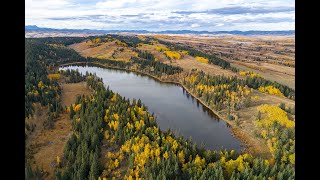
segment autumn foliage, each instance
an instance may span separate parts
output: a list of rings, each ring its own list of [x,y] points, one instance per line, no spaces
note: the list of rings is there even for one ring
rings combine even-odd
[[[58,73],[54,73],[56,74],[48,74],[48,78],[51,80],[59,80],[60,78],[60,74]]]
[[[94,179],[154,179],[158,177],[164,177],[168,179],[174,179],[179,176],[182,179],[243,179],[246,177],[254,177],[258,179],[262,177],[271,178],[277,177],[277,172],[281,171],[283,177],[294,177],[291,166],[285,163],[294,161],[294,156],[288,153],[288,161],[280,161],[283,167],[273,171],[266,171],[274,166],[267,161],[259,158],[255,158],[246,153],[240,154],[234,151],[213,151],[202,149],[198,147],[190,141],[173,135],[170,131],[163,132],[158,128],[154,116],[147,111],[147,107],[139,101],[134,100],[131,101],[113,92],[102,87],[101,80],[91,76],[86,80],[95,93],[93,97],[79,97],[78,102],[85,105],[89,112],[95,112],[101,118],[95,119],[94,113],[84,114],[79,111],[75,114],[75,117],[80,117],[81,121],[74,123],[74,136],[69,140],[65,153],[66,160],[65,164],[57,174],[57,179],[61,179],[69,177],[75,177],[79,178],[88,176]],[[101,154],[103,170],[98,168],[96,155],[100,151],[97,145],[99,141],[104,142],[102,147],[108,149],[105,153]],[[212,87],[219,89],[220,88],[227,90],[230,85],[224,84],[220,86],[212,84]],[[250,93],[250,89],[238,85],[244,95]],[[199,90],[203,91],[206,87],[200,84]],[[83,174],[79,173],[83,167],[86,173]],[[191,81],[196,82],[198,78],[194,77]],[[104,106],[99,106],[97,102],[104,104]],[[91,154],[88,156],[83,156],[80,154]],[[92,145],[87,145],[88,141]],[[69,168],[74,166],[79,168]]]
[[[208,64],[209,62],[210,61],[206,58],[198,56],[196,56],[195,59],[203,63],[204,63]]]
[[[241,71],[240,70],[239,75],[243,76],[258,77],[263,77],[261,75],[250,71]]]
[[[283,93],[278,89],[276,87],[269,85],[271,86],[267,86],[263,87],[262,86],[258,88],[259,91],[265,93],[274,95],[282,97],[284,97]]]
[[[281,162],[286,163],[295,164],[295,138],[294,134],[295,122],[296,121],[290,120],[286,112],[277,106],[269,105],[266,104],[259,106],[257,110],[263,114],[263,118],[256,121],[256,125],[260,127],[260,136],[267,141],[267,145],[274,159]]]
[[[268,146],[273,155],[272,159],[266,160],[261,158],[253,157],[249,154],[227,150],[213,151],[201,148],[191,141],[176,136],[170,131],[161,131],[157,125],[155,116],[149,113],[147,107],[140,101],[130,100],[105,88],[100,78],[90,74],[87,79],[87,84],[93,92],[91,96],[78,96],[75,103],[71,105],[73,114],[71,114],[72,130],[64,149],[63,156],[58,159],[60,165],[55,171],[56,179],[173,179],[294,179],[295,149],[294,124],[288,115],[273,107],[262,106],[258,109],[262,114],[261,119],[256,121],[257,126],[262,127],[258,135],[267,141]],[[220,110],[229,109],[236,111],[246,105],[250,106],[250,101],[254,85],[260,85],[264,82],[260,79],[251,79],[247,81],[240,80],[235,77],[210,76],[202,72],[192,71],[182,78],[180,82],[194,94],[213,108]],[[41,101],[46,105],[59,97],[59,86],[54,81],[50,82],[45,72],[39,74],[44,77],[34,79],[31,74],[35,72],[32,68],[38,65],[30,63],[28,68],[32,73],[28,73],[27,79],[26,94],[28,102],[37,102]],[[142,69],[160,76],[164,74],[168,75],[182,72],[182,69],[152,61],[138,60],[133,59],[133,63]],[[190,56],[208,57],[211,64],[218,64],[224,68],[228,68],[228,64],[211,56],[207,56],[203,53],[187,49]],[[142,42],[138,38],[113,36],[132,47]],[[129,63],[105,61],[110,64],[125,68],[131,67]],[[65,62],[60,58],[56,58],[53,62]],[[94,61],[94,58],[87,58],[83,61]],[[51,51],[50,55],[60,51]],[[178,52],[183,49],[174,49]],[[285,88],[281,91],[286,92]]]
[[[165,55],[170,59],[177,59],[177,60],[181,59],[181,54],[179,52],[175,51],[166,50],[165,52],[164,50]]]

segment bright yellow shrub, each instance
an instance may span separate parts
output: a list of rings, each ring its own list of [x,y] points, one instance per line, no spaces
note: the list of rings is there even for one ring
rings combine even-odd
[[[181,56],[179,52],[175,51],[171,51],[167,50],[168,51],[164,51],[165,55],[170,59],[181,59]]]
[[[265,93],[274,95],[282,97],[284,97],[284,96],[280,90],[275,87],[271,86],[262,87],[262,86],[258,88],[259,91]]]
[[[73,109],[76,113],[77,112],[81,109],[81,104],[77,104],[77,105],[73,107]]]
[[[295,122],[289,119],[286,112],[277,106],[270,105],[266,104],[264,104],[260,106],[259,105],[258,110],[262,113],[267,113],[267,116],[263,119],[258,122],[257,123],[263,127],[269,127],[275,121],[277,121],[279,124],[288,128],[294,128],[295,126]]]
[[[187,55],[188,53],[189,52],[185,50],[180,52],[183,53],[181,54]]]
[[[204,63],[208,64],[209,62],[210,61],[206,58],[198,56],[196,56],[195,59],[203,63]]]
[[[155,49],[158,51],[169,51],[170,49],[166,47],[162,46],[157,46],[159,45],[155,46]]]
[[[51,80],[59,80],[60,78],[60,74],[56,73],[57,74],[48,74],[48,78]]]
[[[263,77],[261,75],[250,71],[241,71],[238,73],[242,76],[259,77]]]
[[[129,46],[124,42],[123,42],[116,40],[118,41],[115,41],[116,44],[121,46],[125,47]]]
[[[294,153],[290,155],[289,156],[289,160],[291,164],[295,164],[295,153]]]
[[[163,154],[163,157],[166,159],[168,159],[169,155],[167,151]]]

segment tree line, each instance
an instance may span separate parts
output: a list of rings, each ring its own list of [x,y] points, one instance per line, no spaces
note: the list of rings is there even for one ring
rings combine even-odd
[[[28,40],[41,42],[47,44],[60,44],[66,46],[76,43],[79,43],[83,41],[89,37],[46,37],[44,38],[28,38]]]
[[[275,87],[280,90],[280,91],[284,96],[294,100],[295,98],[295,91],[291,88],[285,85],[283,85],[275,81],[273,81],[267,80],[261,77],[253,76],[255,77],[246,77],[245,82],[248,86],[254,88],[254,89],[258,89],[260,87],[272,86]]]

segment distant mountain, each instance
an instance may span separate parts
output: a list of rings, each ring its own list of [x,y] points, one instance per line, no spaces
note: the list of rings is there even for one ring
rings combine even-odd
[[[215,31],[211,32],[207,31],[203,31],[183,30],[173,30],[159,31],[135,30],[102,30],[82,29],[63,29],[45,28],[39,27],[35,25],[29,25],[25,26],[25,31],[28,32],[32,31],[45,32],[76,33],[94,33],[96,34],[119,33],[123,32],[132,33],[142,34],[146,33],[167,34],[224,34],[245,35],[293,35],[295,34],[295,30],[280,31],[253,31],[255,30],[247,31]]]
[[[207,31],[198,31],[186,30],[182,30],[174,31],[169,30],[165,31],[161,31],[157,33],[164,34],[226,34],[243,35],[294,35],[295,33],[295,31],[294,30],[280,31],[215,31],[211,32]]]

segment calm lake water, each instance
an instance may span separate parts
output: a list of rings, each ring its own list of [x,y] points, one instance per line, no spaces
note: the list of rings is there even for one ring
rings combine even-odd
[[[185,138],[190,138],[199,145],[203,142],[206,149],[217,150],[225,148],[230,150],[232,149],[239,151],[242,149],[240,141],[231,135],[231,130],[223,120],[219,120],[212,112],[205,107],[197,100],[190,95],[181,87],[175,84],[163,83],[147,76],[140,75],[136,73],[119,70],[110,69],[91,66],[79,66],[73,65],[60,68],[64,70],[69,69],[78,69],[81,73],[85,74],[86,71],[94,73],[99,77],[103,78],[103,83],[113,91],[132,100],[134,98],[138,100],[140,98],[143,103],[148,106],[148,110],[151,114],[153,112],[156,116],[157,123],[161,130],[165,130],[169,128],[177,135],[181,135]]]

